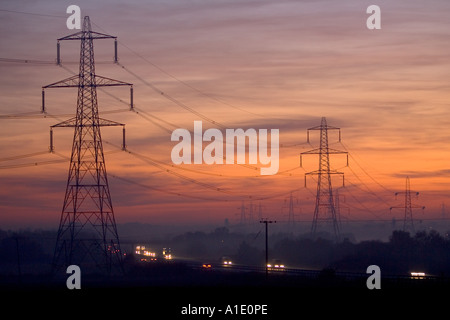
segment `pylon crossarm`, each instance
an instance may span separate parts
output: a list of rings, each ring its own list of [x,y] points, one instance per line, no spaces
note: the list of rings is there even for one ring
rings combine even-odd
[[[93,31],[89,31],[89,34],[92,39],[117,39],[117,37],[115,36],[105,34]]]
[[[96,84],[95,84],[97,87],[102,86],[132,86],[132,84],[130,83],[125,82],[109,78],[97,75],[95,75],[95,80]]]
[[[92,31],[81,31],[76,33],[57,39],[58,41],[65,40],[79,40],[87,38],[92,39],[115,39],[118,37]],[[86,37],[85,33],[89,35]]]
[[[59,123],[51,126],[51,128],[60,127],[82,127],[103,126],[125,126],[125,124],[114,121],[101,118],[98,119],[98,123],[81,124],[77,124],[76,121],[76,117],[74,117]]]
[[[307,151],[301,153],[301,155],[306,154],[319,154],[320,152],[320,148],[315,148],[317,149],[314,149]]]
[[[324,170],[316,170],[314,171],[313,171],[305,173],[305,177],[307,175],[315,175],[324,174],[322,175],[328,174],[332,175],[333,174],[339,174],[344,175],[344,173],[333,170],[328,171]]]
[[[81,37],[83,33],[83,31],[78,31],[80,32],[77,32],[73,34],[57,39],[57,41],[64,40],[77,40],[81,39]]]
[[[101,118],[99,118],[99,126],[125,126],[125,124],[114,121]]]
[[[61,127],[75,127],[76,125],[76,117],[74,117],[69,119],[54,125],[50,126],[50,128]]]
[[[328,155],[329,154],[347,154],[348,152],[335,149],[329,148],[327,150]],[[320,154],[321,149],[319,148],[317,148],[312,150],[306,151],[301,153],[301,155],[306,154]]]
[[[56,82],[42,87],[43,89],[50,88],[76,87],[80,87],[79,79],[79,75],[75,75],[75,76],[70,77]],[[100,87],[103,86],[132,86],[132,84],[130,83],[125,82],[106,77],[95,75],[95,84],[92,84],[92,86]]]
[[[324,129],[329,130],[341,130],[339,129],[341,128],[332,126],[326,125],[318,125],[320,126],[316,126],[308,129],[306,130],[320,130]]]
[[[79,85],[79,75],[75,75],[75,76],[70,77],[42,87],[44,89],[49,88],[53,88],[72,87],[78,87]]]

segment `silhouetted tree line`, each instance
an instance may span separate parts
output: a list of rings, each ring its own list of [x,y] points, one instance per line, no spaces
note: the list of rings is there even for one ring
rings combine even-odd
[[[387,242],[376,240],[364,241],[357,243],[351,242],[347,239],[337,243],[329,239],[319,238],[313,239],[305,235],[294,237],[290,234],[274,234],[270,236],[270,243],[269,254],[270,260],[279,259],[288,267],[310,269],[333,269],[337,271],[344,271],[365,273],[368,266],[374,264],[379,266],[385,275],[408,274],[412,271],[422,271],[428,274],[450,276],[450,239],[448,234],[442,235],[435,230],[418,232],[414,235],[401,231],[394,231]],[[173,238],[172,244],[177,256],[182,256],[200,259],[218,260],[222,256],[230,256],[237,264],[263,266],[265,259],[264,235],[231,233],[227,228],[219,228],[210,233],[200,232],[188,232]]]
[[[198,231],[196,232],[187,232],[181,235],[176,236],[172,238],[171,245],[174,250],[174,254],[178,257],[213,260],[211,262],[218,260],[223,256],[235,256],[240,243],[251,237],[255,237],[255,235],[247,235],[235,233],[230,233],[228,228],[225,227],[215,228],[214,232],[207,233]]]
[[[354,245],[354,251],[339,260],[335,264],[337,268],[342,269],[356,271],[361,271],[370,264],[377,264],[385,274],[408,274],[412,271],[422,271],[432,275],[443,276],[450,276],[450,240],[447,233],[444,237],[434,230],[427,232],[421,231],[412,236],[408,232],[398,231],[394,231],[387,243],[376,241],[365,241]]]
[[[55,235],[53,232],[39,231],[23,231],[17,232],[0,230],[0,270],[4,273],[17,273],[19,270],[26,271],[38,264],[49,264],[51,260],[51,256],[46,248],[54,244],[54,239]]]
[[[286,265],[305,268],[331,268],[338,271],[365,272],[367,267],[373,264],[379,266],[384,274],[408,274],[412,271],[422,271],[428,274],[450,276],[450,241],[448,234],[444,236],[433,230],[428,232],[421,231],[412,236],[408,232],[398,231],[393,231],[388,242],[375,240],[352,243],[348,241],[337,243],[322,239],[313,240],[308,238],[284,239],[276,243],[272,251],[273,255],[277,255],[280,259],[284,259]]]
[[[331,240],[320,238],[313,239],[304,235],[295,237],[291,234],[280,233],[269,235],[270,243],[269,254],[270,259],[279,259],[288,267],[310,269],[333,269],[337,271],[365,272],[368,266],[374,264],[379,266],[385,275],[407,274],[412,271],[422,271],[432,275],[441,275],[450,276],[450,239],[448,234],[442,235],[435,231],[419,231],[414,235],[401,231],[394,231],[387,242],[376,240],[364,241],[357,243],[346,240],[336,243]],[[217,262],[224,256],[230,257],[237,264],[260,266],[264,265],[265,257],[264,234],[260,233],[244,234],[230,232],[228,228],[222,227],[208,233],[204,232],[189,232],[173,237],[169,243],[176,258],[189,258],[207,261],[212,263]],[[26,231],[16,232],[0,230],[0,273],[17,273],[20,267],[23,272],[34,269],[38,265],[50,264],[55,238],[55,233],[50,231]]]

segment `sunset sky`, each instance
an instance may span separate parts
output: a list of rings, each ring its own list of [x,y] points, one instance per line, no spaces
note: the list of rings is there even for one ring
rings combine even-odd
[[[318,157],[313,155],[303,156],[303,168],[299,168],[299,153],[318,147],[318,132],[311,133],[311,145],[306,143],[306,129],[320,124],[321,118],[326,117],[329,125],[341,127],[342,143],[338,142],[337,132],[330,132],[330,148],[349,151],[349,168],[344,155],[332,155],[330,166],[345,173],[345,187],[338,189],[349,209],[342,212],[343,219],[353,220],[402,219],[402,210],[389,212],[389,207],[402,205],[402,198],[395,198],[394,192],[404,191],[406,175],[411,178],[411,188],[421,194],[414,202],[427,207],[424,213],[416,211],[419,218],[440,218],[442,203],[450,208],[450,147],[450,93],[450,2],[446,0],[370,0],[315,1],[297,0],[270,1],[264,0],[154,0],[146,1],[78,1],[82,16],[89,15],[95,31],[118,36],[119,65],[113,64],[113,40],[95,40],[96,74],[134,84],[134,103],[139,113],[127,111],[128,89],[114,88],[98,91],[101,117],[126,124],[128,153],[120,151],[121,128],[102,128],[109,181],[117,222],[170,223],[223,223],[225,218],[238,223],[241,203],[263,206],[263,216],[280,220],[287,220],[283,206],[292,191],[301,208],[300,220],[312,220],[317,180],[310,176],[304,188],[304,173],[318,169]],[[73,131],[70,127],[54,129],[56,154],[49,154],[49,126],[70,118],[75,112],[77,91],[73,89],[50,89],[46,91],[47,116],[40,115],[42,86],[64,79],[78,72],[79,41],[61,42],[62,67],[56,66],[56,39],[75,32],[66,28],[66,9],[73,1],[7,1],[0,3],[0,220],[0,228],[37,227],[57,228],[64,195]],[[280,167],[278,175],[261,177],[258,170],[237,165],[173,165],[169,154],[176,143],[170,140],[172,130],[184,128],[192,132],[194,120],[202,120],[204,128],[280,129]],[[372,4],[381,7],[381,30],[368,30],[366,8]],[[343,185],[337,177],[333,182],[336,188]]]

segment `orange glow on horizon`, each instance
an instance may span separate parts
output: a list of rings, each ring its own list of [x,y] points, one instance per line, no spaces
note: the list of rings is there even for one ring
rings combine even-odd
[[[293,192],[301,207],[300,220],[311,220],[315,202],[316,178],[308,175],[305,186],[304,173],[318,169],[318,155],[305,156],[302,169],[299,165],[299,153],[318,147],[318,135],[311,136],[311,144],[306,144],[306,129],[320,124],[321,117],[326,117],[329,124],[342,128],[342,144],[330,132],[329,147],[349,151],[349,168],[343,155],[330,155],[331,168],[345,173],[345,187],[339,178],[333,178],[333,185],[346,200],[350,213],[342,212],[346,219],[363,220],[401,218],[402,212],[389,213],[389,207],[402,201],[393,194],[404,190],[406,176],[411,177],[411,188],[421,193],[416,202],[426,206],[425,218],[441,217],[441,205],[447,203],[450,186],[448,119],[448,79],[450,60],[446,56],[450,26],[445,11],[448,7],[446,1],[438,1],[435,8],[413,3],[406,18],[404,4],[386,3],[383,9],[387,14],[381,30],[370,31],[365,28],[365,15],[352,6],[340,6],[334,3],[322,8],[317,4],[288,3],[284,5],[264,2],[248,9],[245,1],[220,7],[213,3],[198,5],[188,10],[175,0],[172,10],[156,3],[152,9],[132,3],[123,5],[137,15],[132,17],[122,16],[118,22],[110,17],[121,14],[115,9],[105,17],[89,3],[84,4],[96,25],[118,35],[125,46],[119,46],[120,65],[109,63],[111,47],[96,44],[97,73],[133,83],[136,112],[127,111],[128,91],[102,90],[98,92],[100,113],[109,119],[126,123],[128,151],[120,151],[121,133],[117,128],[101,128],[111,193],[118,222],[183,223],[190,221],[223,223],[225,219],[238,223],[241,202],[264,206],[264,215],[286,219],[281,212],[284,201]],[[0,225],[56,225],[63,201],[73,130],[58,128],[54,133],[55,154],[48,153],[49,127],[75,113],[76,91],[63,90],[58,92],[49,91],[46,97],[48,114],[27,118],[2,118],[0,128]],[[182,127],[192,132],[195,120],[203,121],[204,130],[211,128],[249,128],[280,129],[279,170],[275,176],[260,176],[260,165],[239,165],[173,164],[169,154],[176,143],[169,140],[172,131]],[[39,111],[41,86],[71,75],[68,71],[50,64],[10,63],[0,61],[0,115],[16,114]],[[20,24],[3,43],[1,57],[53,61],[56,39],[66,32],[62,19],[53,19],[0,12],[0,27],[7,31]],[[64,43],[65,67],[77,71],[77,46]],[[42,8],[51,8],[50,2],[44,1]]]

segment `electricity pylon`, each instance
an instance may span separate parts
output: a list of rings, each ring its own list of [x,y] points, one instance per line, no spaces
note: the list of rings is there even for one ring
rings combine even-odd
[[[407,232],[409,231],[415,233],[414,221],[413,216],[413,208],[419,208],[423,210],[426,208],[423,206],[413,205],[411,196],[412,192],[416,197],[419,195],[419,192],[411,191],[410,186],[410,179],[408,175],[406,178],[406,187],[404,192],[395,192],[395,196],[402,194],[405,196],[405,201],[403,206],[395,206],[390,208],[390,211],[395,208],[400,209],[404,209],[404,216],[403,231]]]
[[[107,177],[100,127],[105,126],[124,126],[124,124],[104,119],[99,117],[97,97],[97,87],[108,86],[128,86],[132,89],[132,84],[96,75],[95,69],[93,39],[116,39],[116,37],[92,31],[89,17],[85,16],[82,31],[58,39],[58,48],[57,60],[60,64],[59,41],[68,40],[81,40],[79,74],[55,83],[43,87],[43,105],[42,109],[45,113],[44,100],[44,88],[61,88],[74,87],[78,88],[76,116],[51,127],[74,127],[74,133],[67,184],[54,253],[53,262],[53,273],[72,264],[76,264],[84,271],[99,272],[105,274],[123,273],[122,256]],[[53,152],[52,130],[50,151]],[[117,62],[117,50],[114,61]],[[125,140],[122,147],[125,148]]]
[[[237,208],[240,209],[240,223],[241,225],[245,225],[247,223],[246,208],[245,203],[243,200],[240,207]]]
[[[335,174],[344,176],[344,173],[331,169],[329,154],[347,154],[347,166],[348,164],[348,153],[340,150],[329,148],[328,141],[328,130],[339,130],[339,141],[341,141],[341,137],[340,128],[327,125],[326,118],[322,117],[320,126],[317,126],[307,129],[307,141],[309,144],[309,132],[312,130],[320,130],[320,144],[318,148],[307,151],[300,154],[300,166],[302,166],[302,155],[309,154],[319,154],[319,169],[305,174],[305,186],[306,184],[306,175],[318,175],[315,209],[311,229],[311,234],[315,235],[319,223],[322,222],[331,223],[336,242],[338,241],[340,236],[339,220],[338,219],[335,205],[333,195],[331,176]]]
[[[288,210],[288,215],[287,213],[288,219],[288,228],[292,231],[295,226],[295,215],[296,217],[295,211],[295,207],[298,207],[298,199],[296,199],[296,204],[294,204],[294,197],[292,192],[291,191],[289,198],[289,202],[286,198],[284,201],[284,205],[282,207],[282,211],[287,208]]]

